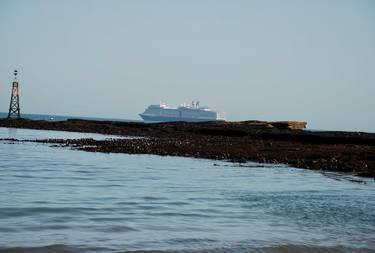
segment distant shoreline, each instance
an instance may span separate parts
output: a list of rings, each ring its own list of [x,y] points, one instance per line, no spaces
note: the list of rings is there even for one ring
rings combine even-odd
[[[35,120],[42,120],[54,122],[59,121],[65,121],[72,118],[84,120],[101,121],[110,121],[129,122],[143,122],[141,119],[137,120],[133,119],[129,119],[109,118],[105,118],[90,116],[72,116],[60,115],[42,114],[22,113],[22,118],[26,119]],[[0,119],[6,119],[8,115],[8,113],[2,112],[0,112]]]
[[[22,119],[18,120],[6,119],[0,119],[0,127],[26,128],[31,129],[68,131],[130,136],[142,136],[147,138],[136,139],[96,140],[88,139],[66,140],[38,140],[41,142],[61,145],[92,152],[166,155],[226,160],[234,162],[245,162],[249,161],[265,163],[276,163],[285,164],[299,168],[350,173],[355,175],[375,178],[375,134],[355,132],[313,131],[287,129],[289,125],[260,121],[226,122],[189,123],[182,122],[150,124],[131,122],[83,120],[71,120],[58,122]],[[296,128],[300,127],[300,122],[296,122]]]

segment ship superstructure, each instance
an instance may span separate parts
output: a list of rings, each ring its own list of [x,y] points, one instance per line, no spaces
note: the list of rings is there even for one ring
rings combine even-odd
[[[171,107],[164,103],[160,103],[159,105],[149,105],[143,113],[139,114],[142,119],[147,122],[172,122],[179,121],[192,122],[215,121],[225,121],[225,113],[221,112],[214,111],[207,107],[202,107],[199,102],[194,102],[194,101],[190,104],[183,104],[178,107]]]

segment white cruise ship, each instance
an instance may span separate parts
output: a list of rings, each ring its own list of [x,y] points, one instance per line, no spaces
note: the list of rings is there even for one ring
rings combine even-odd
[[[193,122],[216,121],[225,121],[225,114],[222,112],[218,112],[214,111],[207,107],[201,107],[198,102],[193,102],[190,104],[184,104],[177,107],[173,107],[169,106],[164,103],[160,103],[159,105],[149,105],[143,113],[139,114],[142,119],[146,122],[174,122],[178,121]]]

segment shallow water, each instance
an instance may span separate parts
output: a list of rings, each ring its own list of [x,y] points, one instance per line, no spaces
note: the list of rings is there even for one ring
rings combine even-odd
[[[54,148],[44,144],[4,142],[0,144],[0,247],[0,252],[122,252],[138,250],[159,250],[193,252],[375,252],[375,181],[334,174],[323,175],[317,172],[280,166],[265,166],[251,163],[244,167],[222,162],[208,160],[144,155],[107,154],[76,151],[65,148]],[[34,139],[39,138],[76,138],[87,135],[72,133],[0,128],[0,138]],[[97,139],[108,137],[96,134]]]
[[[22,129],[10,128],[6,128],[0,127],[0,139],[11,138],[22,140],[48,139],[70,139],[91,138],[97,140],[113,139],[122,138],[135,138],[133,137],[128,137],[113,135],[107,135],[92,133],[88,133],[70,132],[64,131],[42,130]]]

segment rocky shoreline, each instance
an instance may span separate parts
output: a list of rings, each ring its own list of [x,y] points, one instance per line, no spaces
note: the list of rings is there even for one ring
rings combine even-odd
[[[102,140],[85,139],[67,140],[63,139],[37,140],[36,142],[50,143],[51,145],[68,146],[76,149],[93,152],[166,155],[227,160],[235,162],[244,162],[251,161],[265,163],[286,164],[294,167],[327,171],[343,172],[355,175],[375,178],[375,134],[356,132],[334,132],[328,131],[316,132],[301,130],[304,126],[305,122],[271,122],[255,121],[233,122],[182,123],[165,123],[153,124],[100,121],[72,120],[57,122],[37,121],[22,119],[17,120],[5,119],[0,119],[0,127],[7,127],[65,131],[85,132],[128,136],[147,137],[143,138]]]

